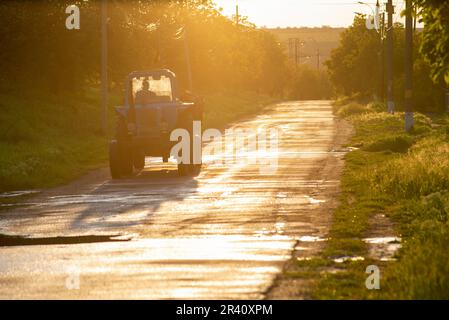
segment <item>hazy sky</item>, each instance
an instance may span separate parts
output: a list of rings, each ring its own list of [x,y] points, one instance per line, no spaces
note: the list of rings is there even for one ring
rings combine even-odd
[[[336,27],[346,27],[352,23],[355,12],[370,14],[371,12],[370,7],[358,3],[358,0],[214,0],[218,7],[222,7],[224,15],[229,16],[234,14],[236,3],[238,3],[240,14],[249,17],[249,20],[259,26],[277,27],[300,26],[318,27],[325,25]],[[399,15],[400,9],[404,7],[403,0],[392,0],[396,7],[396,20],[400,20]],[[374,9],[375,0],[364,1],[370,3]],[[387,0],[381,0],[382,5]]]

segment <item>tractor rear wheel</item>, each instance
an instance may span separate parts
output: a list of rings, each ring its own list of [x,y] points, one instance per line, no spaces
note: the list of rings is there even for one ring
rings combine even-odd
[[[188,175],[189,170],[188,169],[188,165],[181,163],[179,164],[178,165],[178,175],[180,176],[184,176]]]
[[[121,171],[122,175],[131,175],[133,172],[133,162],[132,151],[125,145],[121,145],[118,142],[118,146],[120,158]]]
[[[145,156],[142,152],[136,151],[135,151],[133,155],[133,162],[134,168],[138,170],[142,170],[145,166]]]
[[[194,164],[191,169],[192,175],[197,176],[200,174],[202,166],[202,164]]]
[[[178,174],[181,176],[198,176],[201,171],[201,164],[178,164]]]
[[[114,179],[116,179],[120,178],[121,174],[122,174],[121,169],[120,152],[119,151],[118,144],[116,140],[114,140],[110,142],[109,147],[109,161],[111,177]]]

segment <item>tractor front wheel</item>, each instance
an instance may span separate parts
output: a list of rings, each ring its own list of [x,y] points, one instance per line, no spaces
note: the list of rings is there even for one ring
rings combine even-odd
[[[192,175],[197,176],[200,174],[202,166],[202,164],[196,164],[192,165],[192,170],[191,168],[192,174]]]

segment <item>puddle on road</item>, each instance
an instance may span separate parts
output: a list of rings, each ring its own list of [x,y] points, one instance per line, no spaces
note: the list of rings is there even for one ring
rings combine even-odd
[[[392,236],[385,237],[378,237],[366,238],[362,240],[369,246],[369,256],[370,258],[382,261],[390,261],[395,260],[394,256],[397,250],[401,248],[401,238]],[[342,263],[348,261],[364,261],[366,257],[360,256],[342,256],[331,259],[336,263]],[[327,241],[328,239],[315,236],[303,236],[298,239],[298,241],[306,243],[315,242]],[[294,249],[297,251],[305,251],[310,250],[310,248],[298,246]],[[296,259],[299,261],[308,260],[310,257],[301,257]]]
[[[40,191],[38,190],[25,190],[21,191],[15,191],[0,193],[0,210],[4,209],[8,209],[10,208],[27,206],[28,204],[27,203],[23,203],[23,200],[36,194],[40,193]]]
[[[303,242],[314,242],[323,241],[327,241],[327,239],[318,237],[316,236],[303,236],[299,238],[298,241]]]
[[[341,257],[335,258],[332,260],[337,263],[342,263],[348,261],[364,261],[365,259],[364,257],[360,256],[345,256]]]
[[[283,234],[284,232],[285,227],[285,223],[283,222],[279,222],[275,224],[275,227],[274,225],[277,234]]]
[[[25,207],[31,205],[27,203],[2,203],[4,204],[0,204],[0,210],[1,208],[5,209],[17,207]]]
[[[258,237],[272,235],[283,235],[285,230],[285,223],[283,222],[279,222],[274,224],[273,228],[263,228],[254,232],[254,235]]]
[[[390,261],[395,260],[394,256],[397,251],[401,248],[401,238],[392,236],[385,237],[378,237],[366,238],[362,240],[369,245],[369,253],[370,257],[382,261]]]
[[[287,198],[287,194],[283,192],[279,192],[278,194],[277,192],[276,198]]]
[[[389,236],[391,237],[383,237],[367,238],[363,239],[363,241],[369,244],[387,244],[396,243],[400,243],[401,239],[402,238],[397,237],[393,237]]]
[[[310,204],[318,204],[326,202],[326,200],[322,200],[316,199],[310,196],[307,195],[303,196],[307,199]]]
[[[359,148],[355,147],[345,147],[347,148],[333,149],[332,148],[331,152],[336,153],[346,153],[351,152],[357,150],[359,150]]]
[[[314,258],[312,257],[308,256],[310,257],[297,257],[296,260],[301,262],[304,261],[310,261]]]
[[[0,247],[11,246],[20,246],[43,245],[51,245],[74,244],[92,243],[105,242],[117,242],[130,241],[131,237],[120,235],[95,235],[73,236],[47,237],[31,237],[15,235],[0,234]]]
[[[40,193],[40,191],[36,190],[26,190],[22,191],[16,191],[0,193],[0,199],[5,198],[11,198],[25,196]]]

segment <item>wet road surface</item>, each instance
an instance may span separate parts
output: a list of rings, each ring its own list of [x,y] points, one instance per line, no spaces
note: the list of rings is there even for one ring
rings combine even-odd
[[[0,298],[64,298],[197,299],[262,299],[270,288],[294,249],[312,250],[312,244],[325,238],[331,213],[323,209],[325,191],[338,185],[338,180],[326,179],[326,172],[332,172],[332,160],[341,157],[342,153],[332,149],[337,129],[330,103],[326,101],[283,102],[270,107],[263,114],[235,125],[241,128],[264,130],[275,128],[280,131],[278,149],[275,153],[267,151],[264,157],[277,157],[278,166],[276,172],[261,172],[260,165],[239,161],[239,154],[233,160],[228,150],[215,156],[227,160],[225,165],[211,163],[214,158],[207,159],[200,175],[192,178],[178,177],[175,164],[155,163],[147,160],[147,167],[134,177],[114,181],[104,178],[105,170],[92,178],[86,178],[65,187],[54,189],[31,198],[19,206],[0,211],[0,233],[37,239],[26,242],[0,246]],[[48,243],[48,238],[56,237],[52,243]]]

